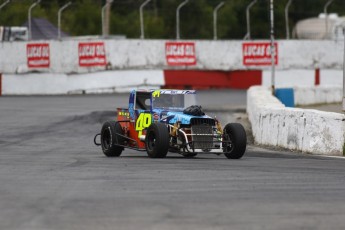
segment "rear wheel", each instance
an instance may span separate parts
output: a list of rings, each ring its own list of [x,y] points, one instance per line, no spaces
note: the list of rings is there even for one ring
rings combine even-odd
[[[223,136],[223,151],[225,156],[230,159],[240,159],[244,154],[246,150],[246,146],[247,140],[245,131],[242,125],[238,123],[229,123],[224,127]]]
[[[123,131],[121,126],[119,122],[112,121],[108,121],[103,124],[101,132],[101,146],[104,154],[108,157],[116,157],[120,156],[124,148],[117,145],[122,145],[123,143],[123,137],[122,137],[117,134],[123,135]]]
[[[149,157],[154,158],[162,158],[166,157],[169,147],[169,133],[167,128],[165,124],[161,123],[152,123],[147,130],[145,144],[147,153]]]

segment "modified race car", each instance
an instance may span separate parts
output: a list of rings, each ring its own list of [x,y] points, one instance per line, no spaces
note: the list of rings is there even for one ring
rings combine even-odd
[[[245,154],[247,140],[245,131],[242,125],[238,123],[229,123],[223,128],[218,120],[204,114],[201,107],[197,105],[195,100],[196,90],[161,90],[132,90],[129,97],[129,103],[128,108],[117,108],[117,121],[113,120],[105,122],[102,127],[101,132],[94,137],[94,143],[102,147],[103,153],[108,157],[116,157],[121,155],[122,151],[126,148],[141,151],[146,151],[149,157],[154,158],[165,158],[168,152],[172,152],[180,154],[185,157],[194,157],[200,153],[214,153],[218,155],[223,154],[230,159],[239,159]],[[97,143],[98,136],[100,136],[100,141]]]

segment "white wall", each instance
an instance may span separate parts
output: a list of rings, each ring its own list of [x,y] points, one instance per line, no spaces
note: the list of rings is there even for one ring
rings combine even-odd
[[[102,93],[121,92],[128,91],[132,88],[140,87],[141,88],[158,88],[166,83],[164,81],[163,71],[159,70],[120,70],[118,71],[109,71],[93,73],[69,75],[64,74],[38,73],[15,75],[17,74],[4,74],[2,78],[3,80],[3,84],[2,91],[3,95],[43,95],[87,93]]]
[[[321,69],[341,69],[343,57],[343,42],[325,41],[287,40],[278,40],[278,49],[279,61],[278,70],[293,69],[314,69],[316,61]],[[125,39],[123,40],[104,40],[106,52],[107,60],[115,70],[132,69],[158,69],[173,68],[166,65],[165,57],[165,46],[166,40],[135,40]],[[197,62],[196,66],[177,68],[184,68],[208,70],[221,70],[248,69],[242,63],[242,45],[243,41],[204,41],[196,40],[195,43]],[[58,73],[83,73],[92,72],[105,69],[105,67],[93,67],[91,68],[79,67],[78,62],[78,41],[68,40],[61,41],[40,41],[50,43],[50,58],[51,64],[49,69],[37,69],[41,72]],[[27,66],[26,49],[27,42],[2,42],[0,45],[0,72],[5,73],[24,73],[30,71]],[[270,69],[268,66],[261,69]],[[101,40],[92,40],[95,41],[103,41]]]
[[[256,86],[249,89],[247,95],[247,110],[249,119],[252,125],[254,139],[257,144],[275,146],[316,154],[335,155],[339,156],[343,155],[343,147],[345,139],[345,115],[338,113],[325,112],[314,110],[291,108],[286,108],[277,98],[273,97],[268,87]]]
[[[339,103],[342,101],[343,95],[343,90],[342,86],[318,86],[316,87],[294,87],[294,93],[295,105],[305,105],[320,104]]]
[[[99,93],[129,91],[130,88],[137,87],[144,87],[146,84],[152,87],[165,86],[164,73],[162,70],[110,70],[92,73],[76,74],[33,73],[13,74],[3,74],[2,94],[7,95],[19,95],[42,94],[40,95],[75,93]],[[334,70],[322,71],[320,87],[311,88],[314,84],[314,70],[278,70],[276,76],[276,88],[293,87],[295,92],[295,104],[301,105],[340,102],[342,99],[342,71],[338,70]],[[271,72],[265,70],[263,73],[263,81],[262,85],[269,87],[271,84]]]
[[[275,86],[280,88],[287,87],[310,87],[315,85],[315,69],[288,69],[280,70],[278,69],[275,73]],[[320,69],[320,85],[325,86],[337,86],[342,87],[343,81],[343,70],[339,69]],[[271,70],[263,70],[262,79],[262,86],[271,86]]]

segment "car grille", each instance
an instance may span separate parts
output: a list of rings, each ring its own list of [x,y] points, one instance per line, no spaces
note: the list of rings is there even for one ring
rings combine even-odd
[[[199,125],[206,124],[211,126],[215,126],[215,120],[211,118],[192,118],[191,121],[190,120],[192,126],[195,125]]]
[[[211,125],[203,123],[204,124],[196,125],[192,125],[192,137],[193,145],[194,149],[208,149],[213,147],[213,130]]]

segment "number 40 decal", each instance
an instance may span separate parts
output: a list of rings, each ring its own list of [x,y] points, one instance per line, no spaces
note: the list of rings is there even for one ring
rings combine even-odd
[[[148,113],[141,113],[138,118],[136,122],[136,131],[138,131],[138,136],[139,138],[142,134],[142,131],[146,128],[147,128],[151,125],[152,121],[152,115]]]

